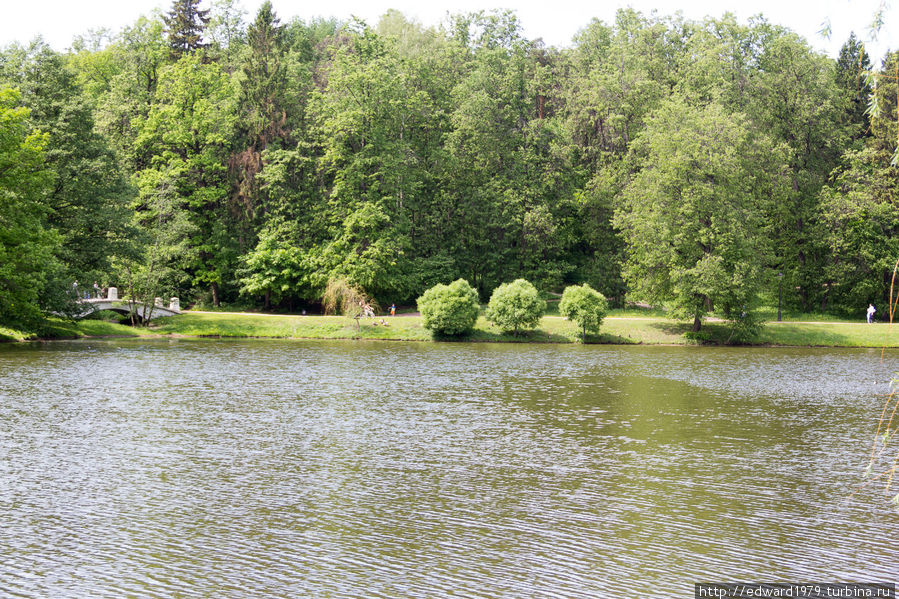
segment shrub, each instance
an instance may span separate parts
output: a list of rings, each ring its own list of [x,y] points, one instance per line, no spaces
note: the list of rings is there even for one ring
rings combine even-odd
[[[729,319],[730,331],[729,335],[725,342],[727,344],[736,343],[734,344],[749,343],[755,340],[761,331],[763,323],[757,313],[750,311],[746,312],[742,311],[740,314],[725,314],[725,317]]]
[[[518,279],[513,282],[501,285],[494,290],[487,307],[486,318],[491,322],[495,324],[505,333],[511,332],[517,336],[521,331],[536,327],[546,308],[546,302],[540,298],[537,289],[530,283],[523,279]]]
[[[581,340],[585,339],[588,333],[597,333],[608,310],[608,304],[606,299],[603,295],[586,284],[579,286],[570,286],[565,289],[559,304],[559,313],[567,319],[576,323],[581,330]]]
[[[459,279],[448,285],[438,284],[427,290],[417,301],[418,309],[422,317],[422,325],[427,329],[438,335],[457,336],[469,333],[473,328],[477,319],[479,310],[478,293],[465,279]]]

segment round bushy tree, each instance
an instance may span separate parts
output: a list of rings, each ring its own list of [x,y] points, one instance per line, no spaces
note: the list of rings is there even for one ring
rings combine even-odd
[[[478,316],[479,306],[477,291],[464,279],[459,279],[448,285],[438,284],[427,290],[417,301],[418,309],[422,316],[422,325],[427,329],[439,335],[454,336],[463,335],[472,331]]]
[[[539,297],[537,289],[530,283],[523,279],[518,279],[513,282],[501,285],[495,289],[489,301],[485,317],[491,322],[495,324],[505,333],[510,332],[517,335],[524,330],[535,328],[546,309],[546,302]]]
[[[588,332],[597,333],[608,310],[608,304],[605,297],[585,283],[580,286],[570,286],[565,289],[559,304],[559,313],[567,319],[576,323],[581,330],[581,338],[585,339]]]

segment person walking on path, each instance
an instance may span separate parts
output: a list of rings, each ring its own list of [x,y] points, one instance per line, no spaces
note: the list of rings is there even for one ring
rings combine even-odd
[[[870,324],[873,322],[873,318],[875,311],[876,313],[876,308],[872,305],[874,304],[869,304],[869,306],[867,310],[867,323]]]
[[[390,316],[395,316],[396,309],[395,304],[392,304],[389,309],[389,312]]]

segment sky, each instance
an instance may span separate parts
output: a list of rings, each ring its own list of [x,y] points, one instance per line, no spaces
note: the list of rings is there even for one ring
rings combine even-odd
[[[899,32],[899,6],[888,5],[884,26],[875,40],[870,37],[869,26],[882,0],[685,0],[677,2],[662,0],[552,0],[445,0],[436,4],[416,0],[332,0],[326,3],[299,2],[295,0],[271,0],[283,22],[295,16],[306,20],[314,17],[361,18],[373,25],[383,13],[392,8],[399,10],[408,17],[428,26],[440,24],[448,13],[464,12],[493,8],[510,8],[517,12],[527,38],[542,38],[547,45],[569,46],[573,36],[594,17],[611,24],[618,8],[631,7],[646,14],[656,11],[663,16],[680,10],[687,18],[719,17],[726,12],[732,12],[743,22],[751,16],[761,13],[771,22],[789,27],[806,38],[814,48],[835,58],[851,30],[867,43],[868,54],[877,60],[889,49],[897,47],[895,32]],[[90,29],[107,28],[114,32],[156,9],[168,11],[172,0],[31,0],[23,2],[12,2],[5,6],[0,24],[0,45],[4,46],[15,41],[25,43],[40,34],[53,48],[62,51],[69,47],[75,36],[87,33]],[[247,11],[250,21],[263,0],[242,0],[241,4]],[[818,34],[827,19],[833,30],[829,40]],[[201,7],[208,7],[212,0],[202,0]]]

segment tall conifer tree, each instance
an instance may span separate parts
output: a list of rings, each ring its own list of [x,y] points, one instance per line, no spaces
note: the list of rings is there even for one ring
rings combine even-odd
[[[263,152],[270,146],[279,147],[288,134],[286,103],[287,81],[286,70],[282,60],[284,54],[283,27],[268,0],[261,6],[254,21],[247,30],[248,52],[242,67],[241,87],[239,94],[239,118],[242,150],[231,158],[231,165],[236,177],[237,188],[236,199],[244,214],[252,219],[258,208],[258,186],[255,180],[256,176],[263,168]]]
[[[209,10],[199,10],[199,0],[174,0],[171,10],[163,18],[166,25],[171,53],[174,58],[178,58],[186,53],[190,53],[204,46],[202,42],[202,35],[209,21]]]
[[[844,92],[849,101],[846,111],[847,119],[856,129],[853,133],[853,139],[869,136],[870,132],[868,128],[868,119],[865,113],[869,96],[872,90],[867,81],[866,75],[871,69],[872,65],[861,41],[856,38],[853,32],[842,47],[836,65],[835,76],[837,84]]]

